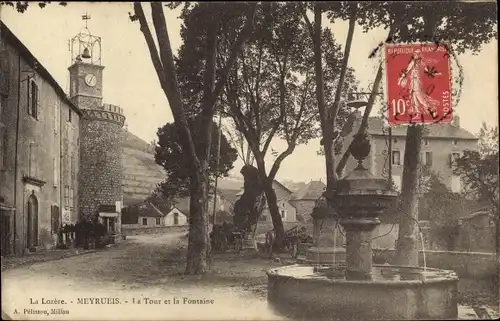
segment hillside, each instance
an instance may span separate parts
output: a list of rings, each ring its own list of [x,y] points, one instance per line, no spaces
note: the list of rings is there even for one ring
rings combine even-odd
[[[161,166],[157,165],[154,159],[154,150],[152,146],[143,140],[126,130],[123,130],[122,155],[122,162],[124,170],[124,175],[122,183],[124,198],[124,205],[128,205],[142,201],[152,193],[158,184],[162,182],[165,178],[165,174]]]

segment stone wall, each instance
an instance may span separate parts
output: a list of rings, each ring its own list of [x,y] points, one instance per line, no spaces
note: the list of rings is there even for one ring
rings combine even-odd
[[[162,234],[169,233],[188,232],[188,226],[170,226],[156,227],[142,226],[139,224],[122,224],[122,234],[128,236],[136,235],[151,234]]]
[[[425,258],[427,267],[446,269],[455,271],[458,274],[459,278],[487,278],[496,275],[495,255],[491,253],[469,252],[445,251],[425,251]],[[381,249],[373,249],[374,255],[381,256],[388,262],[391,263],[394,256],[395,250],[391,249],[387,250]],[[424,256],[422,251],[420,251],[419,256],[420,266],[424,266]]]
[[[122,195],[122,186],[123,168],[121,160],[121,147],[122,133],[121,126],[117,123],[104,120],[89,119],[85,117],[82,119],[80,144],[81,152],[81,164],[79,181],[80,183],[80,214],[84,217],[91,217],[97,214],[98,205],[105,204],[114,205],[116,201],[121,201]]]

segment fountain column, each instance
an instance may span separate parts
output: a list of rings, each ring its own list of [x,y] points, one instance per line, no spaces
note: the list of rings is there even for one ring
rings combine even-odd
[[[371,242],[373,229],[381,222],[377,219],[368,219],[364,220],[344,218],[339,222],[344,228],[346,232],[346,279],[357,280],[370,280],[372,271],[372,247]]]
[[[351,150],[351,154],[358,162],[358,166],[345,177],[338,181],[335,191],[327,191],[326,196],[339,214],[340,218],[339,224],[346,230],[346,280],[370,280],[372,269],[372,247],[371,243],[373,230],[381,223],[379,217],[384,209],[395,200],[397,194],[389,186],[386,180],[382,178],[377,178],[363,166],[363,160],[370,154],[370,142],[366,134],[355,136]]]

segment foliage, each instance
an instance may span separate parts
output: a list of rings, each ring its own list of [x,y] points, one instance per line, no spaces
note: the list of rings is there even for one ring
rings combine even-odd
[[[155,161],[164,168],[167,175],[166,181],[160,184],[160,190],[165,197],[170,198],[178,196],[182,197],[189,196],[190,168],[181,147],[176,126],[172,123],[168,123],[157,130],[158,140],[155,150]],[[213,181],[216,176],[227,176],[228,172],[233,168],[233,164],[237,157],[236,150],[232,148],[225,136],[221,134],[221,142],[220,151],[219,166],[217,169],[218,126],[214,123],[212,126],[212,135],[208,170],[209,178]],[[201,149],[201,142],[203,137],[200,128],[201,117],[194,117],[188,119],[189,128],[193,136],[196,151],[199,153]]]
[[[166,196],[163,192],[161,185],[156,188],[146,200],[146,202],[148,202],[152,204],[157,208],[163,213],[168,213],[172,208],[174,204],[174,198],[170,196]]]
[[[0,6],[5,5],[7,5],[15,8],[19,13],[23,13],[29,8],[29,4],[31,4],[27,1],[0,1]],[[38,6],[42,9],[46,7],[46,5],[51,3],[51,1],[39,1],[41,2],[37,2]],[[66,2],[61,1],[57,3],[61,6],[66,6],[68,2]]]
[[[465,200],[461,195],[451,192],[442,181],[440,177],[435,173],[430,173],[429,179],[427,180],[428,188],[419,201],[419,220],[428,219],[431,224],[431,234],[433,242],[445,247],[448,250],[454,250],[459,230],[458,219],[467,214]]]
[[[478,146],[478,151],[464,151],[463,155],[457,159],[454,165],[454,174],[460,176],[464,183],[467,193],[476,197],[477,199],[488,203],[490,208],[495,211],[498,216],[499,210],[499,161],[498,138],[498,127],[490,128],[483,124],[479,135],[480,139]]]

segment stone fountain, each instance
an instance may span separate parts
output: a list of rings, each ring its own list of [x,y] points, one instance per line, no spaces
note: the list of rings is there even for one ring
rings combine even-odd
[[[362,162],[370,154],[370,144],[367,135],[355,135],[352,156],[358,160],[358,166],[345,177],[339,180],[335,190],[326,191],[324,197],[339,215],[339,222],[345,231],[346,237],[345,263],[329,265],[299,264],[271,269],[267,271],[268,279],[268,300],[272,306],[282,313],[295,319],[312,319],[359,320],[388,319],[398,320],[429,319],[453,319],[457,317],[457,288],[458,278],[453,271],[433,269],[422,267],[379,265],[372,265],[372,233],[376,226],[380,224],[379,216],[390,206],[396,202],[397,196],[396,192],[390,189],[385,179],[376,177],[363,166]]]

